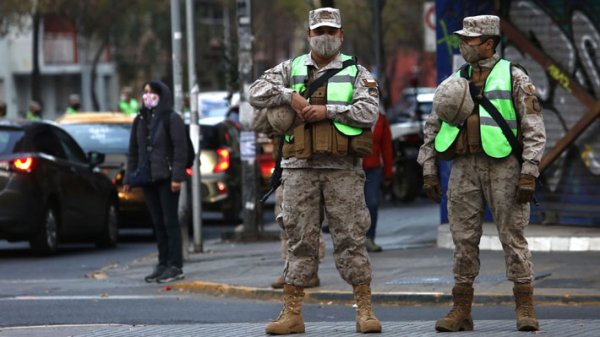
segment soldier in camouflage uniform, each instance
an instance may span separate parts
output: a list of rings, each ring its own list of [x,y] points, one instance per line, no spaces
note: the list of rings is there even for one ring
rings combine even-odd
[[[285,270],[284,307],[277,320],[267,325],[266,330],[270,335],[305,332],[301,309],[304,288],[317,270],[321,219],[320,210],[322,206],[328,221],[334,247],[333,257],[343,279],[352,285],[357,306],[357,332],[381,332],[381,324],[371,311],[371,267],[365,244],[365,235],[370,225],[369,215],[364,198],[364,174],[360,157],[362,149],[366,148],[371,127],[376,121],[378,110],[378,88],[370,73],[364,67],[355,64],[344,67],[343,62],[352,58],[340,53],[343,34],[339,9],[320,8],[310,11],[308,37],[311,51],[294,59],[285,61],[264,73],[249,89],[249,102],[257,109],[287,105],[291,106],[303,122],[286,133],[282,159],[283,209],[283,224],[288,237],[288,259]],[[307,88],[329,69],[342,69],[321,86],[309,97],[305,97]]]
[[[522,331],[533,331],[539,329],[533,306],[533,267],[524,230],[529,221],[530,205],[535,189],[535,179],[539,174],[538,167],[545,145],[545,132],[541,109],[536,90],[528,76],[520,66],[501,59],[495,50],[500,38],[500,20],[497,16],[484,15],[464,18],[463,29],[454,33],[460,38],[460,52],[469,65],[469,81],[473,81],[479,90],[479,96],[473,97],[474,107],[463,121],[451,121],[453,117],[441,118],[452,114],[442,100],[438,103],[427,121],[424,129],[425,141],[419,152],[418,161],[423,166],[424,190],[434,200],[440,203],[441,193],[436,163],[436,154],[442,159],[452,159],[453,163],[448,185],[448,213],[450,228],[455,246],[453,271],[455,282],[452,292],[454,300],[454,307],[447,316],[437,321],[435,330],[442,331],[472,330],[471,305],[473,297],[473,282],[479,272],[479,243],[481,235],[485,201],[490,206],[505,254],[507,278],[514,282],[514,292],[516,304],[517,328]],[[523,151],[519,160],[514,154],[510,145],[495,121],[477,101],[483,93],[498,110],[520,141]]]

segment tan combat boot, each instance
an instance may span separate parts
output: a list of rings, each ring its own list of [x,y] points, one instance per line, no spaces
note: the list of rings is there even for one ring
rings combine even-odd
[[[362,285],[353,286],[354,297],[357,305],[356,324],[356,332],[369,333],[378,332],[382,331],[381,323],[375,316],[372,311],[371,294],[370,284],[364,284]]]
[[[513,291],[515,297],[516,309],[517,329],[520,331],[535,331],[539,330],[539,324],[534,310],[533,301],[533,286],[529,283],[521,284],[515,283]]]
[[[284,334],[301,333],[305,333],[305,327],[301,311],[302,302],[304,297],[303,288],[287,284],[285,284],[283,289],[284,299],[283,309],[281,311],[277,320],[270,323],[266,326],[266,333],[274,335]]]
[[[446,317],[445,317],[436,321],[435,329],[440,332],[473,331],[473,322],[471,314],[471,308],[474,290],[471,284],[464,283],[462,284],[457,284],[452,288],[453,302],[453,307]]]
[[[284,288],[285,282],[285,280],[283,276],[279,276],[273,283],[272,281],[271,287],[274,289],[280,289]]]

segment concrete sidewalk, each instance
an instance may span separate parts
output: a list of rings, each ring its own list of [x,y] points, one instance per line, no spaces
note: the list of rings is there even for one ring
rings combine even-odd
[[[438,247],[440,233],[445,226],[435,225],[438,214],[431,215],[431,205],[418,203],[399,211],[397,206],[384,207],[380,212],[380,222],[378,226],[377,242],[383,246],[384,252],[370,254],[373,270],[372,292],[374,302],[378,304],[449,304],[451,300],[450,290],[453,284],[452,269],[452,249]],[[190,253],[190,260],[184,264],[185,280],[173,284],[174,288],[184,291],[257,299],[281,300],[281,290],[270,289],[270,284],[282,273],[283,265],[279,241],[243,243],[215,240],[204,243],[205,253]],[[600,258],[600,251],[533,251],[535,270],[535,298],[537,303],[558,304],[600,304],[600,268],[594,268]],[[504,257],[501,251],[482,250],[480,254],[481,270],[475,285],[475,304],[513,303],[512,283],[506,280]],[[322,303],[353,303],[352,289],[339,276],[332,257],[332,244],[330,236],[326,234],[326,256],[319,269],[320,287],[306,290],[306,301]],[[528,241],[541,241],[568,237],[570,233],[582,233],[589,239],[600,234],[600,229],[590,229],[578,231],[568,227],[554,227],[550,232],[546,226],[530,225]],[[112,277],[121,277],[142,280],[156,262],[156,255],[151,255],[120,268],[105,270]],[[491,224],[486,224],[485,232],[490,242],[497,241]],[[264,229],[273,231],[278,230],[276,224],[268,224]],[[544,234],[544,238],[537,238],[535,233]]]

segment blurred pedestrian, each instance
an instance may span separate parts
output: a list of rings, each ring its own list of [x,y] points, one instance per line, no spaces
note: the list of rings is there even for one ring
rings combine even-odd
[[[375,237],[378,218],[378,212],[381,196],[381,185],[390,186],[392,182],[393,172],[393,152],[391,138],[390,124],[388,119],[384,114],[380,112],[376,123],[373,129],[373,134],[372,153],[363,158],[363,167],[366,177],[364,190],[366,203],[370,214],[371,221],[371,225],[366,235],[366,247],[369,252],[381,252],[383,248],[375,243]]]
[[[178,218],[178,203],[181,183],[185,178],[185,169],[187,158],[187,144],[185,128],[183,121],[179,115],[173,111],[173,101],[170,89],[163,83],[159,81],[149,81],[143,87],[143,105],[139,113],[135,118],[133,123],[129,147],[127,171],[124,184],[124,191],[128,192],[134,185],[142,185],[146,203],[150,212],[156,235],[158,251],[158,265],[154,268],[153,272],[145,277],[145,281],[163,283],[183,279],[182,236]],[[144,182],[136,182],[138,173],[145,168],[149,168],[150,175]],[[169,125],[168,129],[165,124]]]
[[[485,204],[489,204],[504,252],[507,278],[514,283],[513,292],[515,297],[517,326],[518,331],[534,331],[539,329],[533,303],[533,265],[524,232],[530,218],[530,205],[535,189],[535,179],[539,174],[538,168],[545,146],[545,129],[537,91],[522,67],[501,58],[495,50],[500,40],[500,18],[491,14],[464,18],[463,29],[453,33],[459,37],[461,55],[468,63],[438,86],[434,95],[433,108],[424,128],[425,139],[418,156],[418,162],[423,166],[424,192],[438,203],[442,198],[436,163],[436,152],[442,160],[453,160],[448,186],[448,216],[455,249],[453,270],[455,282],[452,292],[454,305],[449,314],[436,322],[436,331],[454,331],[473,330],[471,307],[473,296],[473,283],[480,271],[479,248]]]
[[[26,118],[27,120],[38,121],[42,120],[42,109],[40,104],[36,101],[31,101],[29,105],[29,109],[26,114]]]
[[[371,126],[376,122],[378,110],[378,87],[371,74],[351,57],[340,53],[343,36],[339,9],[326,7],[310,11],[308,37],[311,51],[292,60],[288,60],[266,71],[249,89],[249,101],[256,109],[290,105],[303,122],[285,134],[285,140],[282,146],[283,224],[288,237],[288,259],[285,271],[283,309],[277,320],[267,325],[266,332],[270,334],[281,334],[305,332],[301,310],[305,287],[316,272],[319,264],[318,252],[322,208],[328,221],[334,247],[333,256],[342,278],[352,286],[357,305],[356,328],[358,332],[381,332],[381,323],[373,314],[371,304],[371,268],[365,244],[365,236],[370,224],[369,216],[364,197],[364,174],[360,157],[371,151]]]
[[[69,97],[68,102],[68,106],[65,112],[67,114],[74,114],[80,111],[80,96],[77,94],[70,94]]]
[[[7,107],[6,103],[2,100],[0,100],[0,118],[5,118],[7,114]]]
[[[139,111],[140,107],[137,99],[133,95],[133,89],[130,87],[124,87],[121,92],[119,103],[119,110],[125,114],[129,116],[133,116]]]

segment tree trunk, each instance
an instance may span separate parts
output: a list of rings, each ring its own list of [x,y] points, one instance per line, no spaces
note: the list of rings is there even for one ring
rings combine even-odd
[[[33,32],[32,47],[32,65],[31,86],[31,90],[32,100],[37,101],[43,108],[43,103],[41,99],[41,76],[39,62],[39,40],[40,18],[40,13],[36,10],[33,14],[33,24],[32,28]]]
[[[99,62],[99,60],[106,45],[108,45],[109,38],[107,36],[101,44],[94,57],[92,66],[91,77],[91,94],[94,111],[100,111],[100,107],[96,93],[95,89],[96,89],[97,66]]]

